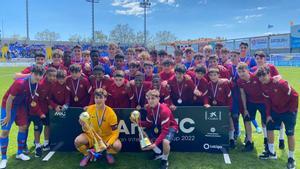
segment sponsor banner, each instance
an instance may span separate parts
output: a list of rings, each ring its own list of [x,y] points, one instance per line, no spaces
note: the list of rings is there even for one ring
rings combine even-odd
[[[270,36],[270,49],[276,49],[289,48],[290,46],[290,35],[286,34],[288,35],[286,35]]]
[[[228,114],[229,110],[228,107],[213,107],[209,108],[199,107],[178,107],[173,113],[176,120],[179,126],[179,131],[174,137],[171,144],[172,148],[172,151],[187,152],[221,152],[221,149],[228,149],[228,138],[229,140],[228,132],[229,126],[228,121]],[[79,115],[83,110],[79,108],[70,108],[65,112],[50,112],[51,124],[51,146],[54,147],[59,144],[64,144],[59,150],[62,151],[75,151],[74,142],[74,138],[82,132],[78,120]],[[122,142],[122,152],[134,152],[141,151],[140,149],[137,126],[129,121],[129,117],[133,109],[116,109],[115,111],[118,117],[119,122],[118,127],[120,131],[120,136],[119,138]],[[141,112],[143,118],[145,118],[146,113],[143,109]],[[148,133],[148,130],[144,130]]]
[[[251,38],[250,48],[253,50],[260,49],[264,49],[268,48],[268,37],[258,37],[254,38]]]
[[[291,48],[300,48],[300,25],[295,25],[291,27]]]

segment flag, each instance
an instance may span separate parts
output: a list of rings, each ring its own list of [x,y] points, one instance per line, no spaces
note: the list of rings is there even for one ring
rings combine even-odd
[[[268,24],[267,28],[269,29],[274,27],[274,25]]]

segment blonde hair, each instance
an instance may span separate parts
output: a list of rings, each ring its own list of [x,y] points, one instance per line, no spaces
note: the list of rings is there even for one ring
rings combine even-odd
[[[150,54],[146,51],[141,52],[138,56],[138,58],[139,58],[145,61],[146,60],[148,60],[149,62],[150,58]]]
[[[208,50],[212,51],[213,49],[211,45],[206,45],[203,47],[203,51]]]
[[[156,97],[159,98],[160,94],[158,90],[154,89],[153,90],[149,90],[146,94],[146,98],[152,97]]]
[[[59,49],[55,49],[52,53],[52,57],[56,55],[59,55],[61,58],[63,55],[63,51]]]

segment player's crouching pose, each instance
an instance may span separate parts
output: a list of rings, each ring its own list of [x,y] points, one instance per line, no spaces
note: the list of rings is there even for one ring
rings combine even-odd
[[[149,146],[143,149],[144,151],[147,150],[153,150],[155,149],[162,144],[163,151],[163,155],[157,154],[156,153],[156,157],[160,157],[161,159],[161,164],[160,168],[163,169],[167,169],[169,164],[168,163],[168,157],[170,153],[170,144],[174,136],[178,131],[178,125],[174,118],[172,113],[171,111],[166,104],[163,104],[159,102],[160,98],[158,90],[154,89],[147,92],[146,96],[148,103],[146,107],[147,113],[146,121],[141,121],[139,122],[142,127],[146,127],[147,129],[147,133],[150,138],[156,138],[155,142],[153,143]],[[131,120],[132,122],[136,122],[132,119]]]
[[[286,133],[288,140],[288,149],[289,147],[287,168],[292,169],[296,168],[295,157],[294,159],[295,144],[295,140],[294,131],[295,129],[298,105],[298,93],[289,85],[287,81],[282,80],[282,79],[277,82],[272,78],[270,74],[270,70],[268,66],[263,66],[258,69],[257,74],[260,82],[262,83],[261,88],[263,94],[267,99],[269,105],[271,109],[266,111],[267,118],[266,122],[267,126],[268,144],[268,150],[258,157],[262,159],[277,159],[277,158],[274,146],[274,130],[279,130],[282,122],[284,124],[286,129]]]
[[[105,89],[100,88],[95,90],[94,96],[95,100],[95,104],[91,105],[87,107],[87,111],[90,117],[91,126],[96,133],[100,136],[108,148],[105,152],[107,161],[109,164],[113,164],[115,162],[114,158],[112,154],[115,154],[121,150],[122,145],[120,140],[118,139],[119,135],[117,116],[111,107],[104,105],[107,97],[107,93]],[[85,132],[78,136],[75,140],[75,145],[78,151],[82,153],[84,156],[80,163],[80,166],[86,166],[92,157],[93,156],[90,150],[88,149],[92,149],[95,143],[93,136]],[[84,131],[85,127],[86,127],[82,120],[78,120],[82,126]]]

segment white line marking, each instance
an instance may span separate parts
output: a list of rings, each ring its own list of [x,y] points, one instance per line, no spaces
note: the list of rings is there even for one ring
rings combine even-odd
[[[231,164],[231,160],[230,159],[229,154],[225,153],[223,154],[224,158],[225,164]]]
[[[55,151],[50,151],[43,159],[42,161],[49,161],[50,158],[54,155]]]

